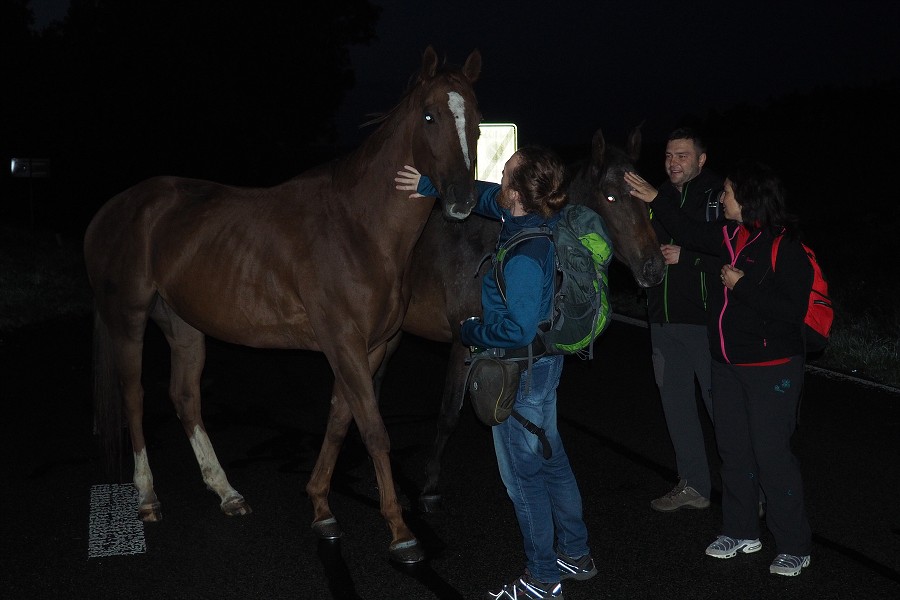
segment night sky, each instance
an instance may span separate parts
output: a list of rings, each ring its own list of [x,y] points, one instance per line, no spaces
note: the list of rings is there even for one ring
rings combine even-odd
[[[599,125],[617,136],[646,118],[645,136],[664,135],[684,113],[704,114],[708,108],[725,109],[741,103],[764,104],[769,100],[823,86],[865,85],[900,76],[900,42],[895,34],[900,18],[900,3],[893,0],[798,1],[694,1],[688,2],[559,0],[555,2],[463,0],[429,2],[402,0],[375,0],[383,10],[377,26],[377,41],[351,49],[357,83],[336,114],[342,144],[354,144],[364,135],[357,130],[367,114],[389,109],[399,98],[429,43],[451,63],[461,64],[472,49],[479,48],[483,56],[483,75],[476,88],[485,121],[511,121],[519,124],[520,142],[552,144],[586,143]],[[64,15],[69,0],[31,0],[38,27]]]

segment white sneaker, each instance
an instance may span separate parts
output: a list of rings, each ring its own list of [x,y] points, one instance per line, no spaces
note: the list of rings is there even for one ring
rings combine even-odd
[[[708,546],[705,552],[708,555],[716,558],[725,559],[734,557],[738,552],[745,553],[752,553],[761,549],[762,545],[759,539],[736,539],[728,536],[720,535],[715,541]]]

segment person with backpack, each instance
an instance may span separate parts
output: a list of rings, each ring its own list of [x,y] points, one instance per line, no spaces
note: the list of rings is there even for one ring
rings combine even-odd
[[[711,255],[684,248],[680,239],[655,217],[651,220],[667,265],[662,284],[646,289],[652,365],[669,434],[674,450],[679,481],[672,490],[650,502],[651,509],[665,513],[685,509],[707,509],[710,505],[711,479],[705,441],[696,400],[697,386],[709,416],[713,415],[709,390],[711,360],[708,348],[707,322],[708,268],[718,271],[717,255]],[[719,221],[720,217],[717,199],[723,183],[721,177],[704,168],[707,158],[707,147],[695,130],[680,127],[669,135],[665,153],[665,168],[668,178],[654,193],[662,201],[676,206],[684,215],[698,222]],[[711,283],[718,283],[713,275]]]
[[[738,162],[727,176],[721,198],[727,224],[699,223],[684,216],[673,203],[657,197],[650,185],[633,172],[625,175],[634,195],[649,204],[656,215],[679,239],[683,246],[706,252],[720,252],[720,284],[710,288],[709,345],[712,357],[711,382],[715,434],[721,460],[723,522],[720,536],[705,549],[708,556],[724,559],[761,550],[758,501],[761,488],[767,500],[766,523],[775,540],[777,555],[769,567],[772,574],[794,576],[810,565],[811,533],[804,502],[804,488],[799,464],[789,445],[794,431],[805,366],[804,323],[814,272],[797,232],[796,219],[787,213],[783,184],[771,168],[758,162]],[[773,268],[772,251],[777,239],[777,270]]]
[[[546,459],[540,439],[517,419],[509,418],[491,428],[500,475],[514,508],[524,540],[526,567],[522,576],[486,596],[494,600],[562,598],[562,579],[586,580],[598,573],[588,546],[587,529],[583,519],[581,495],[557,428],[557,390],[563,366],[563,354],[545,354],[530,364],[521,374],[513,409],[543,431],[552,451]],[[551,237],[538,236],[516,245],[504,262],[505,299],[492,270],[485,274],[482,285],[482,316],[462,321],[460,335],[462,343],[477,348],[502,348],[513,350],[528,347],[536,337],[539,323],[550,313],[555,289],[555,251]],[[522,147],[506,162],[501,183],[476,182],[479,197],[474,212],[501,221],[498,246],[523,229],[555,224],[568,200],[564,186],[564,165],[548,150],[535,147]],[[411,198],[437,194],[429,179],[408,165],[396,177],[397,189],[412,191]]]

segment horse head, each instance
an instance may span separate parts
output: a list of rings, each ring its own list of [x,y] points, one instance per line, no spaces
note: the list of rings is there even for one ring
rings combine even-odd
[[[412,153],[414,166],[432,180],[443,201],[443,214],[446,219],[456,221],[467,218],[476,202],[474,182],[475,162],[481,116],[472,86],[477,79],[481,68],[481,56],[478,50],[472,52],[461,69],[438,66],[436,52],[429,46],[424,53],[422,67],[409,99],[418,109],[412,113],[417,120],[413,132]],[[446,148],[454,148],[458,151],[447,152]]]
[[[601,129],[597,130],[593,138],[589,180],[593,196],[592,206],[603,218],[614,242],[615,256],[629,267],[638,285],[645,288],[659,284],[664,276],[665,262],[660,250],[658,241],[650,222],[648,211],[644,203],[630,195],[628,185],[624,180],[624,172],[636,171],[635,164],[640,153],[641,133],[639,125],[630,134],[626,151],[606,145]]]

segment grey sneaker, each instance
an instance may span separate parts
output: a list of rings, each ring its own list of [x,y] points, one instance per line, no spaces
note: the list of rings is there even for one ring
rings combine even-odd
[[[681,479],[676,487],[663,496],[652,501],[650,505],[652,509],[661,512],[672,512],[682,508],[701,509],[707,509],[710,505],[710,501],[701,495],[693,488],[687,485],[687,480]]]
[[[810,565],[810,556],[795,556],[787,554],[779,554],[774,560],[770,566],[770,573],[788,576],[797,576],[802,570]]]
[[[597,569],[591,555],[587,554],[578,559],[572,558],[562,553],[557,552],[557,565],[560,571],[561,580],[571,579],[582,581],[590,579],[597,574]]]
[[[546,599],[557,600],[564,600],[563,596],[561,583],[544,583],[532,578],[526,569],[526,573],[510,584],[504,585],[501,589],[496,592],[488,592],[486,596],[487,600],[542,600]]]
[[[725,559],[732,558],[739,552],[747,554],[755,552],[761,549],[762,545],[759,539],[736,539],[728,536],[720,535],[715,541],[708,546],[705,552],[708,555],[716,558]]]

